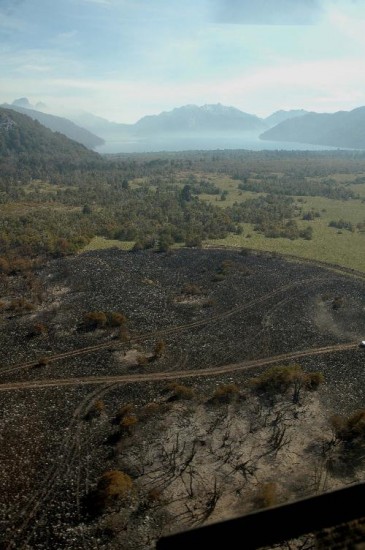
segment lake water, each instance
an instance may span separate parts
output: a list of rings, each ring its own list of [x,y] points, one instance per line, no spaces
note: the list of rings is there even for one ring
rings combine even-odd
[[[173,137],[153,138],[127,138],[123,140],[108,141],[102,146],[95,148],[96,152],[113,154],[120,153],[135,153],[173,151],[206,150],[243,149],[248,150],[308,150],[312,151],[327,150],[335,150],[339,148],[334,147],[288,142],[281,142],[261,140],[256,137],[208,137]]]

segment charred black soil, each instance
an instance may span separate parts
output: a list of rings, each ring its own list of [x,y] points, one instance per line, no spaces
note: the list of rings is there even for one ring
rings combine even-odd
[[[184,249],[166,254],[105,250],[52,261],[36,275],[37,284],[9,277],[3,280],[0,343],[1,384],[24,382],[24,388],[1,391],[2,410],[0,491],[3,497],[0,509],[4,548],[153,548],[156,539],[164,533],[251,510],[275,480],[275,503],[363,479],[363,467],[327,469],[331,456],[324,460],[322,450],[332,437],[329,419],[334,412],[345,414],[364,406],[365,354],[357,345],[365,336],[365,278],[306,263],[289,262],[277,256],[237,251]],[[316,393],[303,393],[300,403],[294,403],[289,393],[268,401],[253,392],[249,381],[269,367],[257,365],[244,370],[253,361],[285,354],[286,358],[276,360],[278,365],[299,363],[305,372],[321,371],[325,380]],[[101,476],[107,470],[125,471],[134,486],[128,497],[115,499],[95,511],[90,505]],[[168,381],[153,380],[152,374],[194,371],[197,375],[167,387]],[[29,389],[26,382],[75,379],[75,386]],[[21,293],[23,299],[34,305],[28,311],[6,307]],[[85,322],[85,313],[104,312],[106,320],[91,326]],[[215,376],[213,368],[240,363],[243,369]],[[220,385],[235,387],[224,399],[211,399]],[[125,376],[125,381],[104,380],[101,384],[92,384],[91,377]],[[129,383],[128,375],[144,375],[144,381]],[[127,320],[111,322],[112,314],[122,313]],[[298,360],[289,356],[299,351],[309,352]],[[117,413],[121,406],[129,405],[128,414]],[[326,346],[329,350],[321,355],[315,351]],[[35,285],[38,290],[38,301],[31,292]]]

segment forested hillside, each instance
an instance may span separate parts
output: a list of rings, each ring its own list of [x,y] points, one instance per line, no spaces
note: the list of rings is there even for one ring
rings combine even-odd
[[[30,177],[45,177],[54,171],[66,172],[74,168],[94,161],[98,161],[99,155],[89,150],[84,146],[68,138],[61,133],[53,132],[36,121],[25,115],[10,109],[0,108],[0,163],[1,177],[13,177],[26,181]]]
[[[17,104],[8,105],[6,104],[2,105],[2,107],[11,109],[21,113],[37,121],[54,132],[59,132],[89,148],[93,148],[104,143],[104,140],[99,137],[88,130],[63,117],[53,115],[32,109],[28,101],[29,106],[23,107]]]

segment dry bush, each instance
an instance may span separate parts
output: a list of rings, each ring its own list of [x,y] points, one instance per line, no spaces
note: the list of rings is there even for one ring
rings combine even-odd
[[[130,343],[131,337],[130,331],[125,327],[123,325],[120,330],[119,335],[120,340],[124,343]]]
[[[293,402],[298,403],[301,392],[304,389],[309,391],[313,391],[317,389],[319,385],[323,382],[324,378],[322,374],[317,372],[313,373],[307,373],[303,371],[300,365],[295,364],[290,366],[276,366],[269,369],[259,376],[251,380],[250,384],[253,389],[264,393],[270,396],[277,394],[285,394],[290,388],[293,392]]]
[[[33,265],[32,261],[28,259],[24,258],[13,258],[9,261],[10,269],[10,273],[15,274],[19,273],[23,273],[32,269]]]
[[[11,311],[19,312],[24,311],[30,311],[34,309],[34,305],[30,302],[24,298],[15,298],[10,302],[9,306],[8,306]]]
[[[127,320],[127,318],[123,313],[119,312],[114,312],[109,314],[108,323],[111,327],[120,327],[126,324]]]
[[[272,393],[283,393],[287,391],[291,384],[294,372],[293,367],[280,366],[276,366],[269,369],[259,376],[251,380],[250,383],[253,388],[263,392]]]
[[[220,282],[225,280],[225,275],[221,273],[217,273],[211,278],[212,282]]]
[[[353,476],[356,469],[363,466],[363,462],[365,445],[365,409],[361,409],[351,414],[348,418],[335,415],[330,420],[334,434],[337,443],[336,447],[337,453],[328,461],[328,466],[331,472],[340,476]]]
[[[315,373],[307,373],[306,376],[305,385],[307,390],[312,391],[318,389],[319,385],[323,383],[324,381],[324,377],[322,373],[318,372],[313,372]]]
[[[138,366],[146,366],[148,364],[149,360],[147,356],[143,354],[139,353],[137,356],[137,362]]]
[[[91,420],[95,418],[97,418],[101,416],[105,410],[105,406],[104,401],[100,400],[97,400],[85,416],[85,420]]]
[[[99,510],[105,509],[118,502],[126,501],[131,494],[133,489],[133,482],[129,475],[119,470],[112,470],[104,473],[99,480],[97,486],[94,496],[96,502],[94,502]]]
[[[127,404],[121,406],[118,410],[115,416],[115,422],[119,424],[121,424],[120,423],[124,416],[130,415],[135,410],[135,406],[131,403],[127,403]]]
[[[0,257],[0,273],[3,273],[8,274],[10,270],[10,265],[7,259],[2,257]]]
[[[273,506],[278,503],[278,499],[277,490],[278,490],[277,483],[273,482],[268,482],[259,485],[257,492],[254,499],[254,504],[256,509],[261,509]]]
[[[225,384],[227,385],[222,385],[217,388],[214,393],[211,401],[219,403],[228,403],[234,401],[238,397],[240,392],[238,386],[235,384]]]
[[[166,343],[162,340],[160,340],[156,342],[154,350],[154,357],[156,358],[160,358],[164,354],[166,347]]]
[[[148,501],[152,504],[161,502],[162,498],[162,492],[160,489],[156,488],[153,488],[149,490],[147,496]]]
[[[204,308],[213,307],[216,303],[216,301],[215,300],[211,298],[207,298],[201,302],[201,306]]]
[[[105,313],[101,311],[94,311],[86,313],[85,313],[83,318],[83,322],[86,327],[92,329],[101,328],[105,326],[107,322],[107,317]]]
[[[181,293],[185,295],[196,296],[202,294],[202,291],[201,287],[196,284],[192,283],[186,283],[183,287]]]
[[[335,415],[330,419],[332,427],[337,438],[338,439],[345,442],[365,442],[365,409],[361,409],[353,413],[353,414],[346,418]]]
[[[94,405],[94,409],[100,414],[105,411],[105,406],[104,401],[100,400],[97,400]]]
[[[30,332],[30,335],[33,336],[37,336],[44,335],[48,333],[48,326],[43,323],[35,323],[32,328]]]
[[[124,415],[120,422],[120,427],[122,431],[123,432],[128,434],[131,435],[133,429],[136,425],[138,423],[138,419],[136,415],[132,414],[128,415]]]
[[[194,390],[190,387],[182,384],[176,383],[171,383],[167,386],[166,390],[172,393],[168,400],[170,401],[181,400],[188,400],[193,399],[194,395],[195,395]]]

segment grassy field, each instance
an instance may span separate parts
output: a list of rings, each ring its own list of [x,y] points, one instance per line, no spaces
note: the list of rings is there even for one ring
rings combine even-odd
[[[301,239],[293,240],[281,238],[271,239],[253,231],[249,224],[245,224],[244,230],[245,235],[231,235],[225,239],[215,240],[208,241],[208,244],[213,245],[247,248],[284,254],[295,255],[307,259],[317,260],[340,265],[365,272],[365,235],[357,233],[353,234],[347,231],[337,235],[335,229],[323,227],[319,222],[312,222],[314,230],[313,239],[309,241]],[[249,238],[244,236],[248,234],[252,236]]]
[[[214,240],[207,242],[212,245],[246,247],[258,250],[295,255],[308,259],[318,260],[341,265],[354,269],[365,271],[365,234],[357,230],[353,233],[345,229],[339,230],[329,226],[329,221],[342,219],[355,224],[365,221],[365,205],[361,199],[341,200],[335,200],[320,196],[316,197],[293,197],[300,201],[303,212],[314,210],[320,212],[321,217],[311,221],[298,220],[299,227],[304,229],[309,226],[313,228],[313,238],[309,241],[301,239],[293,240],[282,238],[268,238],[254,231],[252,224],[243,224],[244,235],[229,235],[226,239]],[[228,177],[212,176],[208,177],[223,191],[229,191],[225,201],[221,201],[219,197],[208,195],[201,195],[200,198],[223,208],[230,206],[235,202],[240,202],[260,196],[259,193],[242,191],[237,188],[238,182]],[[365,184],[359,184],[350,186],[362,199],[365,195]],[[346,175],[342,175],[342,181],[346,181]]]
[[[245,247],[258,250],[298,256],[307,259],[317,260],[340,265],[365,272],[365,233],[361,233],[357,228],[353,233],[345,229],[339,230],[333,227],[328,227],[330,222],[342,219],[355,225],[365,221],[365,183],[351,184],[354,178],[353,174],[334,174],[333,179],[347,186],[359,195],[360,199],[342,200],[335,200],[320,196],[292,197],[297,201],[303,212],[314,210],[320,213],[320,217],[311,221],[297,220],[298,225],[302,230],[309,226],[313,228],[313,238],[309,240],[300,239],[292,240],[285,238],[268,238],[253,230],[252,224],[243,224],[243,235],[230,235],[224,239],[206,241],[206,244],[233,247]],[[257,198],[261,194],[238,189],[239,182],[228,175],[207,173],[195,173],[196,179],[207,179],[227,193],[223,201],[220,195],[200,194],[199,199],[223,208],[227,208],[235,203]],[[130,250],[133,246],[133,242],[124,242],[96,237],[82,250],[85,251],[115,247],[125,250]],[[187,173],[182,173],[175,183],[180,187],[186,182]],[[132,185],[137,187],[146,183],[144,177],[134,180]]]
[[[102,249],[115,248],[119,248],[123,250],[130,250],[133,246],[135,242],[128,241],[124,241],[109,239],[103,238],[105,237],[96,236],[79,252],[85,252]]]

